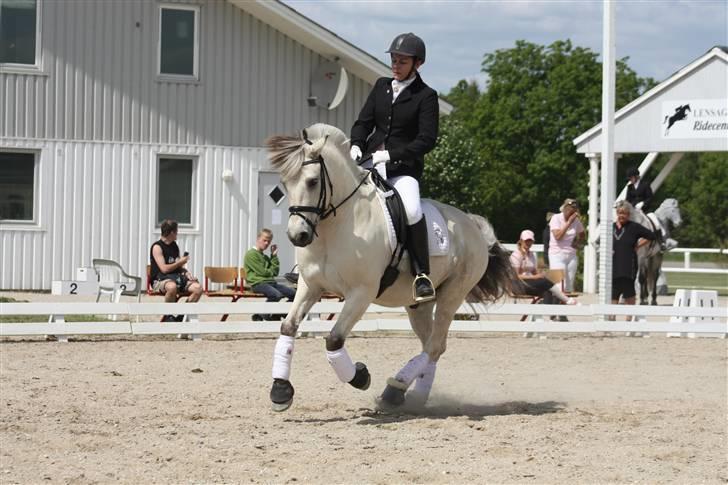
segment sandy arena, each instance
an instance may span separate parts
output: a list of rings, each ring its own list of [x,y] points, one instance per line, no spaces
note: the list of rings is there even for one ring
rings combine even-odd
[[[376,411],[374,400],[385,384],[385,379],[419,351],[417,339],[409,337],[350,338],[347,345],[353,358],[367,363],[373,375],[372,387],[363,393],[338,382],[326,361],[321,338],[298,339],[291,378],[297,392],[291,410],[280,414],[271,412],[268,397],[273,338],[183,341],[168,338],[116,340],[85,339],[65,344],[37,341],[8,340],[0,343],[0,483],[387,483],[494,483],[631,482],[728,483],[727,446],[726,341],[712,338],[696,339],[589,337],[530,339],[514,336],[451,338],[438,370],[431,401],[425,410],[386,414]]]

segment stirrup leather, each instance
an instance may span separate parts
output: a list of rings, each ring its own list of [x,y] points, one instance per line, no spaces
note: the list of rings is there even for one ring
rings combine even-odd
[[[428,275],[423,273],[416,276],[414,279],[412,286],[413,299],[418,303],[423,302],[429,301],[435,299],[436,295],[436,291],[435,290],[434,285]],[[417,287],[417,282],[422,279],[424,279],[429,282],[430,286],[432,289],[432,295],[418,297],[416,289]]]

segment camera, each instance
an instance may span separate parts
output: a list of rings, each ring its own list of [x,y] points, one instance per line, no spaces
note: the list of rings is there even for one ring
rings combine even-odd
[[[183,256],[187,257],[185,256],[189,256],[189,252],[187,251],[185,251],[183,255]]]

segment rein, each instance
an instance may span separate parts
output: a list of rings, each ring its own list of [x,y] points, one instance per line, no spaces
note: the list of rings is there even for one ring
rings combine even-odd
[[[317,158],[303,161],[303,166],[317,163],[321,165],[320,176],[320,188],[319,198],[316,206],[289,206],[289,217],[296,215],[300,217],[312,228],[314,235],[318,236],[316,229],[316,224],[330,216],[332,213],[336,217],[336,210],[349,200],[358,190],[364,183],[369,175],[369,172],[363,177],[351,193],[335,206],[329,200],[327,208],[327,194],[329,199],[333,196],[333,185],[326,165],[323,157],[319,155]],[[319,216],[318,222],[314,223],[307,216],[303,214],[305,212],[313,213]],[[308,144],[311,141],[306,140]]]

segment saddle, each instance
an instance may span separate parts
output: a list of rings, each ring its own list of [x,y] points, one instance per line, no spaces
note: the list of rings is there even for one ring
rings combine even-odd
[[[407,234],[406,229],[407,225],[405,209],[399,194],[392,184],[382,178],[376,170],[370,170],[371,177],[374,184],[384,198],[386,207],[390,215],[396,239],[391,259],[380,281],[377,298],[389,287],[395,282],[399,275],[399,271],[398,267],[403,255],[405,249]]]

